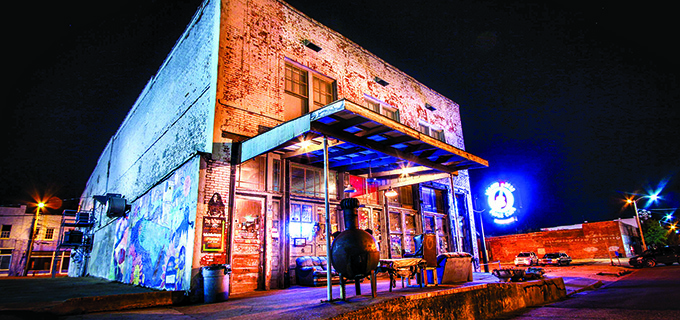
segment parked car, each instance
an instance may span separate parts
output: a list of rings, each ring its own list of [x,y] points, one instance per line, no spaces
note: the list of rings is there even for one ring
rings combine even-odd
[[[629,264],[634,267],[653,267],[660,263],[667,265],[671,265],[676,262],[680,263],[680,246],[667,246],[665,247],[657,248],[653,249],[645,250],[641,255],[632,257],[629,261]]]
[[[527,265],[529,266],[533,265],[537,265],[539,261],[538,256],[533,252],[521,252],[515,257],[514,262],[515,266],[523,265]]]
[[[548,265],[555,265],[559,266],[566,265],[570,264],[572,262],[572,258],[565,253],[557,252],[555,253],[548,253],[544,255],[540,260],[539,258],[539,264],[543,266]]]

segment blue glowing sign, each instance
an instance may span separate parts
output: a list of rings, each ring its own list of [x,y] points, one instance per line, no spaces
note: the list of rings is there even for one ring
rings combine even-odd
[[[490,209],[490,213],[493,218],[495,223],[500,224],[508,224],[517,221],[517,219],[514,215],[516,211],[514,204],[515,199],[513,193],[515,190],[514,186],[507,182],[495,182],[486,189],[486,193]]]

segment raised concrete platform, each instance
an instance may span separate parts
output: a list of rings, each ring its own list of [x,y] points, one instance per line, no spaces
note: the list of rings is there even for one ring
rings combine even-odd
[[[79,278],[26,278],[0,279],[0,290],[6,294],[0,303],[0,319],[36,319],[78,315],[77,319],[100,318],[103,311],[111,318],[142,319],[156,318],[167,319],[167,309],[178,315],[199,315],[207,319],[228,318],[329,319],[422,319],[456,313],[460,319],[488,319],[503,313],[562,299],[567,295],[567,289],[562,278],[551,278],[519,283],[499,283],[497,278],[487,273],[474,273],[474,281],[456,285],[444,285],[423,287],[413,286],[401,287],[399,282],[393,292],[389,292],[387,280],[378,280],[378,297],[371,299],[369,281],[361,284],[363,296],[355,296],[353,286],[347,286],[347,301],[321,302],[327,299],[325,287],[293,287],[288,289],[256,292],[242,295],[231,296],[228,301],[209,304],[182,304],[183,292],[157,291],[89,277]],[[339,298],[339,286],[333,288],[333,298]]]

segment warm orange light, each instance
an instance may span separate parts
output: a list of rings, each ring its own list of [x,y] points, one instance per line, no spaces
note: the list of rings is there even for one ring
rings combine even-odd
[[[38,194],[38,192],[34,192],[31,196],[35,202],[31,203],[27,203],[32,207],[36,207],[39,209],[52,209],[52,210],[61,208],[62,204],[62,200],[60,198],[51,195],[51,192],[46,193],[43,195]]]

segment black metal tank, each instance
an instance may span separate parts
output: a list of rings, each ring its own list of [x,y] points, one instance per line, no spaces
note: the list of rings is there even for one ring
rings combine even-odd
[[[368,276],[377,266],[379,262],[380,256],[375,239],[369,232],[358,228],[358,218],[357,209],[359,206],[359,200],[354,198],[347,198],[342,200],[340,205],[343,211],[345,226],[345,230],[336,236],[331,246],[331,257],[332,264],[336,271],[344,278],[357,280]]]

